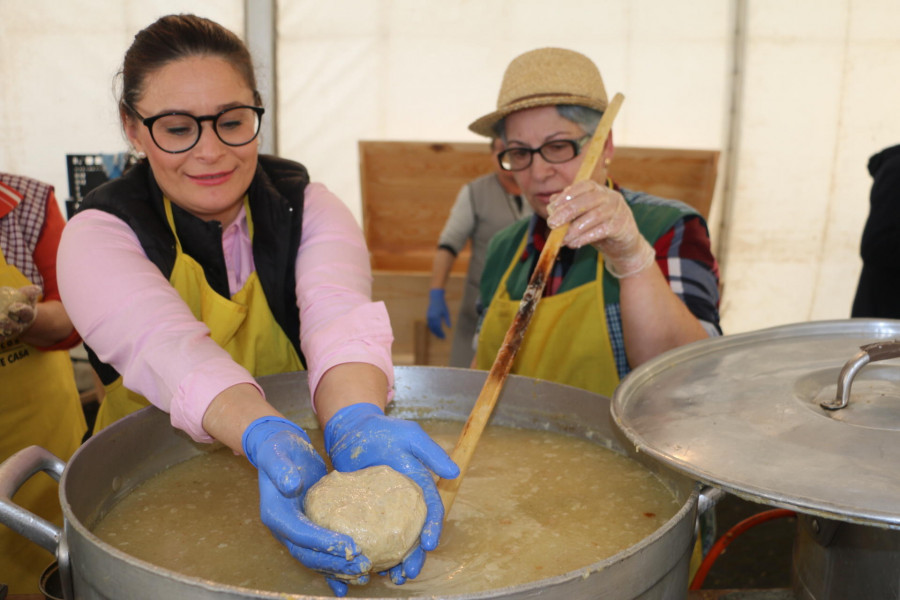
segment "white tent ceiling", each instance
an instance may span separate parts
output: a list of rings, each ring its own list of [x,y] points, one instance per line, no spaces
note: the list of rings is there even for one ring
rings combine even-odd
[[[325,182],[360,216],[357,141],[366,139],[475,141],[466,124],[493,107],[504,67],[517,53],[540,46],[557,45],[585,52],[599,64],[610,93],[621,91],[627,98],[613,131],[619,145],[721,149],[720,186],[711,223],[724,274],[723,325],[728,334],[790,322],[848,317],[859,271],[858,242],[868,208],[869,178],[864,165],[870,155],[899,141],[894,77],[900,71],[899,4],[893,0],[694,0],[685,3],[666,0],[341,0],[246,1],[238,0],[67,0],[0,0],[0,168],[53,182],[62,201],[68,193],[65,154],[123,151],[125,144],[116,120],[113,83],[122,55],[136,31],[168,12],[196,12],[244,34],[246,14],[267,105],[278,117],[267,142],[285,156],[306,163],[315,179]],[[274,7],[273,46],[274,74],[265,55],[267,8]]]

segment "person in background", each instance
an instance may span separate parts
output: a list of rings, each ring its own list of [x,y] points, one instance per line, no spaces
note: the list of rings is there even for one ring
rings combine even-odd
[[[851,311],[851,317],[889,318],[900,319],[900,144],[887,148],[870,157],[867,167],[873,181],[870,196],[870,211],[862,234],[861,245],[862,269]]]
[[[392,333],[385,305],[371,301],[371,271],[363,235],[348,208],[321,183],[312,182],[300,163],[259,154],[257,137],[264,112],[248,50],[235,34],[212,21],[192,15],[168,15],[139,32],[123,58],[119,111],[126,138],[142,159],[120,177],[93,190],[66,227],[60,249],[59,279],[62,297],[107,391],[96,420],[98,429],[149,403],[171,414],[171,423],[199,442],[220,441],[258,468],[261,518],[275,536],[303,565],[323,573],[336,596],[347,594],[347,583],[338,577],[366,574],[371,564],[350,537],[314,526],[303,514],[305,492],[327,472],[324,460],[311,446],[306,432],[270,405],[255,377],[307,369],[309,389],[333,467],[344,472],[385,464],[410,477],[422,487],[428,509],[420,546],[389,572],[397,585],[419,574],[427,551],[437,547],[444,511],[432,477],[457,477],[459,468],[415,422],[384,416],[393,385]]]
[[[511,372],[571,385],[609,396],[627,372],[668,349],[719,334],[717,265],[711,251],[707,227],[702,217],[686,204],[619,187],[606,173],[615,149],[611,132],[591,180],[574,183],[585,149],[608,103],[600,72],[590,59],[576,51],[543,47],[520,55],[509,64],[502,82],[496,110],[471,123],[470,130],[485,136],[502,138],[506,149],[498,155],[501,168],[510,171],[535,214],[501,231],[491,240],[480,287],[482,312],[475,365],[481,369],[490,369],[511,324],[550,229],[569,224],[559,255],[516,357]]]
[[[531,208],[522,198],[514,178],[510,172],[501,169],[496,161],[497,154],[503,150],[502,141],[495,137],[490,143],[496,171],[478,178],[461,188],[442,231],[433,263],[427,318],[428,327],[437,338],[444,339],[443,326],[453,327],[445,297],[445,289],[454,261],[469,239],[472,243],[463,296],[456,320],[449,366],[470,367],[475,351],[475,331],[477,320],[476,304],[478,297],[478,287],[482,272],[488,243],[493,235],[510,224],[531,214]]]
[[[60,301],[56,275],[56,256],[64,221],[52,186],[27,177],[0,173],[0,393],[3,423],[0,433],[0,463],[27,446],[39,445],[66,462],[79,446],[87,430],[69,350],[81,341]],[[0,583],[6,583],[13,594],[38,593],[41,573],[52,562],[52,556],[39,546],[9,529],[0,526]],[[29,479],[14,497],[15,503],[60,527],[63,521],[56,482],[42,475]]]

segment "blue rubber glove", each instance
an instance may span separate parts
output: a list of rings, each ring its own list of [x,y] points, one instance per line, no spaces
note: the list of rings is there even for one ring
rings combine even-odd
[[[245,455],[258,470],[261,520],[287,549],[293,557],[309,568],[324,573],[331,588],[338,597],[347,594],[347,584],[333,576],[339,574],[357,578],[360,584],[367,582],[371,563],[361,552],[351,537],[316,526],[303,513],[303,502],[310,487],[325,475],[327,470],[324,461],[309,442],[309,437],[300,427],[286,419],[271,416],[257,419],[247,427],[242,437],[242,445]]]
[[[389,570],[392,582],[398,585],[416,577],[420,572],[425,560],[425,552],[437,548],[443,522],[444,508],[431,472],[442,478],[453,479],[459,475],[459,469],[443,449],[426,434],[416,422],[386,416],[379,406],[368,403],[360,403],[340,409],[327,423],[324,432],[325,447],[335,469],[344,472],[354,471],[375,465],[386,465],[409,477],[422,488],[427,510],[426,518],[420,538],[420,545],[399,564]]]
[[[445,290],[438,288],[434,288],[429,291],[429,303],[427,311],[427,322],[429,330],[440,339],[444,339],[445,335],[442,326],[442,322],[449,328],[451,325],[450,314],[445,299]]]

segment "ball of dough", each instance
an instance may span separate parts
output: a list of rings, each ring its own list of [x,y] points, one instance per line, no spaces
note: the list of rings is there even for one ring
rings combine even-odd
[[[334,470],[324,477],[309,490],[305,500],[306,515],[316,524],[331,530],[350,535],[372,563],[372,572],[380,572],[399,564],[406,555],[417,546],[426,515],[426,506],[420,486],[406,476],[387,466],[376,466],[345,473]]]
[[[0,287],[0,337],[4,338],[20,334],[29,327],[36,317],[35,306],[40,295],[41,287],[30,285],[20,288],[15,288],[7,286]]]

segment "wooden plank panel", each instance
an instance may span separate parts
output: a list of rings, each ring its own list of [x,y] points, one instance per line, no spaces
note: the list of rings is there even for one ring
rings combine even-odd
[[[445,366],[449,364],[450,353],[453,330],[445,330],[445,339],[441,340],[428,332],[427,344],[423,348],[422,327],[426,319],[430,273],[377,270],[373,272],[373,300],[385,302],[393,329],[394,339],[392,354],[394,364],[399,365],[421,364],[426,365]],[[452,274],[446,288],[446,299],[451,316],[451,320],[455,323],[464,287],[464,275]]]
[[[487,143],[376,141],[359,141],[363,225],[374,269],[430,272],[437,240],[460,188],[473,179],[494,169]],[[686,202],[708,217],[715,188],[719,153],[714,151],[626,147],[617,147],[610,169],[612,177],[624,187]],[[455,263],[453,273],[464,273],[467,267],[469,252],[466,248]]]
[[[430,271],[439,235],[459,190],[470,181],[493,170],[488,143],[400,142],[359,141],[363,225],[372,258],[373,269]],[[468,265],[469,250],[463,250],[454,265],[453,272],[464,273]]]
[[[610,176],[623,187],[681,201],[690,205],[708,219],[709,213],[715,189],[719,151],[621,147],[616,149],[610,168]]]

